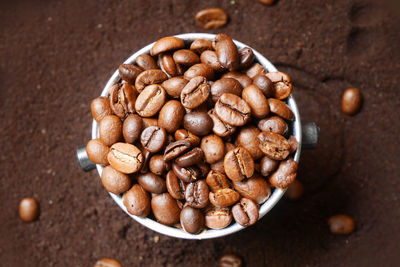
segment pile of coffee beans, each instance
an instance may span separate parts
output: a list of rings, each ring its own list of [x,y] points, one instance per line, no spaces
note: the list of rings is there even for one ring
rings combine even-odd
[[[189,233],[199,233],[206,227],[210,229],[219,229],[229,226],[233,220],[243,226],[253,225],[259,219],[259,207],[271,196],[271,187],[285,188],[295,180],[298,166],[292,157],[298,146],[297,140],[291,135],[291,122],[295,115],[284,101],[292,92],[292,84],[289,76],[281,72],[269,72],[256,62],[251,48],[246,47],[239,50],[227,34],[218,34],[213,41],[198,39],[189,44],[176,37],[166,37],[159,40],[152,46],[150,55],[144,54],[137,57],[135,64],[123,64],[119,66],[120,80],[110,88],[108,96],[95,98],[91,104],[92,115],[99,124],[99,138],[89,141],[86,148],[88,156],[94,163],[104,165],[101,179],[106,190],[115,194],[123,194],[123,202],[128,212],[141,217],[152,216],[160,223],[181,228]]]

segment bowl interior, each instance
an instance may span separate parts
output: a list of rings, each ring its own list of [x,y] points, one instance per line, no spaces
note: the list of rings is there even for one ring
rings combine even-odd
[[[159,233],[173,237],[189,239],[204,239],[220,237],[234,233],[245,228],[234,222],[224,229],[216,230],[212,230],[208,229],[197,235],[190,234],[180,229],[161,224],[150,218],[143,218],[129,214],[123,204],[122,195],[116,195],[112,193],[109,193],[122,210],[139,223]],[[299,113],[296,103],[292,95],[287,98],[287,103],[295,115],[295,118],[293,122],[289,123],[289,127],[299,143],[298,149],[295,154],[294,158],[298,163],[300,158],[302,138],[301,133],[301,125]],[[261,205],[259,212],[259,220],[272,209],[284,194],[285,190],[277,189],[273,189],[271,196],[265,203]],[[188,44],[196,39],[202,38],[203,39],[212,40],[215,36],[214,34],[196,33],[189,33],[187,34],[175,35],[184,40],[186,44]],[[253,49],[255,56],[255,60],[270,72],[277,71],[277,69],[263,56],[255,50]],[[137,56],[144,53],[149,54],[151,48],[154,43],[152,43],[144,47],[132,55],[126,60],[124,62],[125,64],[134,63]],[[101,94],[103,96],[107,96],[110,87],[114,84],[118,82],[120,78],[117,69],[107,83]],[[93,119],[92,128],[92,139],[99,138],[98,127],[98,123]],[[235,43],[239,49],[248,46],[238,41],[234,40]],[[101,165],[96,165],[100,177],[103,169]]]

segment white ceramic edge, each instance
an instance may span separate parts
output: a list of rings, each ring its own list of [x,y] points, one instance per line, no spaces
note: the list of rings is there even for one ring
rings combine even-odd
[[[114,200],[123,211],[135,220],[144,226],[158,233],[177,238],[192,239],[200,240],[220,237],[228,235],[244,229],[245,228],[236,223],[232,224],[226,228],[218,230],[212,230],[208,229],[197,235],[187,233],[180,229],[161,224],[151,219],[135,216],[128,213],[123,203],[122,196],[109,193]],[[294,98],[291,94],[286,101],[295,115],[295,119],[293,123],[293,133],[299,143],[298,149],[294,157],[295,161],[299,162],[301,150],[302,137],[300,115]],[[268,200],[263,204],[261,205],[260,210],[259,220],[273,208],[285,193],[286,189],[274,189],[272,194]],[[185,34],[175,35],[177,37],[182,38],[185,42],[200,38],[211,40],[216,36],[214,34],[198,33],[189,33]],[[258,52],[253,49],[256,59],[264,67],[270,72],[277,71],[274,65]],[[137,56],[144,53],[149,53],[150,50],[154,42],[144,47],[129,57],[124,63],[127,64],[135,62]],[[102,96],[106,96],[110,87],[119,80],[118,70],[117,69],[108,81],[101,94]],[[98,138],[98,123],[93,119],[92,128],[92,139]],[[96,167],[100,177],[104,166],[97,164]],[[238,41],[234,40],[239,49],[246,46],[248,46]]]

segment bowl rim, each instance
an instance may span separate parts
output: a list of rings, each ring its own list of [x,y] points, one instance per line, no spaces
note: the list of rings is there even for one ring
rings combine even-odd
[[[123,211],[136,221],[146,227],[158,233],[173,237],[187,239],[201,240],[221,237],[235,233],[245,228],[234,221],[228,227],[221,229],[206,229],[198,234],[190,234],[181,229],[171,226],[167,226],[149,218],[144,218],[133,215],[128,212],[123,204],[122,195],[118,195],[108,192],[112,198]],[[298,163],[300,159],[302,139],[302,132],[300,117],[296,102],[292,94],[287,99],[287,103],[294,114],[295,118],[291,124],[293,128],[293,134],[298,141],[298,149],[295,154],[294,159]],[[272,193],[269,199],[260,206],[259,211],[259,220],[265,216],[279,201],[285,193],[286,189],[272,188]],[[233,40],[238,48],[249,47],[253,50],[255,56],[255,60],[265,68],[269,72],[277,71],[277,68],[261,54],[251,47],[237,40]],[[199,38],[209,40],[211,41],[217,34],[201,33],[186,33],[173,36],[183,39],[185,44]],[[140,49],[123,62],[123,64],[133,64],[138,56],[145,53],[150,55],[150,50],[155,42],[153,42]],[[102,91],[101,96],[107,96],[110,87],[120,80],[118,68],[109,79]],[[99,138],[98,129],[98,123],[93,119],[92,126],[92,139]],[[104,167],[96,163],[96,167],[100,177]]]

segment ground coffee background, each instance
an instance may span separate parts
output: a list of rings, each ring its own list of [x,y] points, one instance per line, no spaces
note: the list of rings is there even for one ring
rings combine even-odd
[[[124,266],[215,266],[218,258],[228,252],[240,254],[248,266],[399,266],[400,219],[399,114],[400,101],[399,84],[400,79],[399,20],[397,15],[361,0],[295,1],[281,0],[271,8],[250,0],[216,1],[161,1],[157,0],[135,1],[41,1],[0,1],[0,136],[1,140],[0,195],[0,266],[91,266],[101,257],[117,258]],[[201,241],[178,240],[157,234],[136,223],[120,210],[103,188],[96,171],[85,173],[79,169],[75,156],[76,147],[86,143],[91,136],[90,101],[99,95],[107,80],[121,62],[141,47],[164,36],[189,32],[203,32],[195,26],[194,16],[201,8],[220,7],[228,12],[231,21],[225,28],[206,32],[223,32],[250,45],[268,58],[281,70],[291,75],[295,85],[294,94],[298,103],[303,122],[314,121],[321,127],[319,146],[315,150],[302,152],[299,178],[305,184],[305,196],[295,203],[284,199],[265,217],[253,227],[224,238]],[[358,228],[352,235],[343,237],[331,235],[326,224],[326,218],[335,213],[347,213],[355,218]],[[343,90],[350,86],[360,88],[365,100],[361,112],[353,118],[342,114],[340,101]],[[22,223],[17,214],[19,199],[32,196],[40,200],[41,218],[33,223]]]

